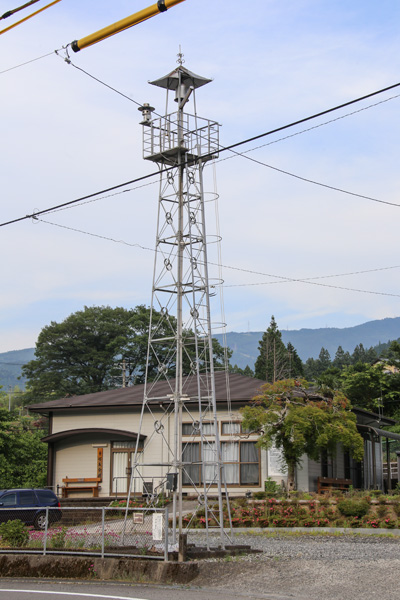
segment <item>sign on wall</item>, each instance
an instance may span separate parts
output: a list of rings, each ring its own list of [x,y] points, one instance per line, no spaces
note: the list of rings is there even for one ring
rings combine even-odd
[[[99,448],[101,447],[97,448],[97,477],[101,479],[99,480],[102,481],[103,465],[103,448]]]

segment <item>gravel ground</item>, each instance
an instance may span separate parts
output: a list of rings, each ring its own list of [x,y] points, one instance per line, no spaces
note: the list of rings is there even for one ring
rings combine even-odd
[[[204,588],[232,590],[236,596],[241,595],[262,599],[266,598],[322,600],[363,600],[377,597],[387,600],[400,600],[400,537],[395,537],[360,535],[325,536],[304,534],[298,536],[238,533],[234,534],[233,543],[250,545],[254,548],[262,550],[261,554],[206,560],[200,562],[200,573],[192,585]],[[201,545],[205,543],[204,535],[196,532],[191,535],[189,541]],[[211,546],[217,546],[220,539],[216,536]]]

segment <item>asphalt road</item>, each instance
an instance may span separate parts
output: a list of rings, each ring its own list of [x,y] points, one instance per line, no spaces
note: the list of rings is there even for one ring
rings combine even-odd
[[[226,590],[214,590],[205,588],[199,589],[189,589],[185,586],[149,586],[104,582],[75,582],[39,580],[5,579],[0,580],[0,600],[123,600],[231,600],[235,598],[243,600],[296,600],[295,596],[270,595],[249,593],[243,594],[236,594],[232,591]]]

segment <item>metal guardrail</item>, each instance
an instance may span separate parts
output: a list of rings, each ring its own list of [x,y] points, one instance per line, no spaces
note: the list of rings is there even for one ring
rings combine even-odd
[[[0,536],[0,553],[20,553],[82,555],[105,557],[122,557],[149,558],[157,560],[168,560],[169,537],[168,530],[168,508],[130,508],[126,511],[121,502],[121,507],[69,507],[57,508],[47,507],[42,509],[34,508],[0,508],[0,522],[19,520],[27,525],[29,537],[21,547]]]

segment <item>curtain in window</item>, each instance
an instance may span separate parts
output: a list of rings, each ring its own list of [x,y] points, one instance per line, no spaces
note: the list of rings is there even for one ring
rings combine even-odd
[[[202,426],[203,435],[214,435],[215,430],[214,423],[203,423]]]
[[[225,422],[227,423],[222,423],[222,433],[223,435],[236,434],[240,434],[241,428],[240,423]]]
[[[242,442],[240,445],[240,460],[241,464],[240,469],[240,479],[241,485],[259,485],[259,453],[255,442]]]
[[[188,463],[183,465],[182,484],[185,485],[189,485],[194,484],[199,485],[200,481],[199,480],[200,469],[199,462],[199,443],[189,443],[184,446],[182,454],[182,463]],[[191,463],[198,463],[196,464],[189,464]]]
[[[223,442],[221,445],[222,459],[224,463],[224,467],[225,479],[227,484],[239,484],[239,442]],[[235,464],[228,464],[230,463],[237,463]]]
[[[215,443],[203,443],[203,452],[204,474],[205,482],[208,484],[216,482],[217,468],[216,461],[217,463],[217,457],[215,447]]]

